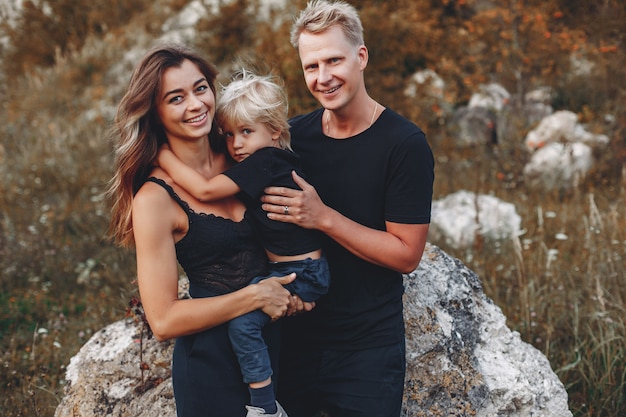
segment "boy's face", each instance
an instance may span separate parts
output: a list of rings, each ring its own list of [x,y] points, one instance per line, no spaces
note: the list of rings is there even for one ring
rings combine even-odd
[[[280,132],[272,132],[266,124],[257,122],[252,124],[244,124],[233,126],[227,123],[222,126],[222,131],[225,136],[228,151],[231,156],[236,162],[240,162],[258,150],[267,147],[279,147],[279,140]]]

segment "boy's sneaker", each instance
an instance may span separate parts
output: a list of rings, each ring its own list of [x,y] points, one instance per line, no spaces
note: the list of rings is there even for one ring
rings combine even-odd
[[[267,414],[264,409],[257,407],[249,406],[245,406],[248,411],[246,417],[289,417],[285,411],[280,404],[276,401],[277,408],[277,412],[273,414]]]

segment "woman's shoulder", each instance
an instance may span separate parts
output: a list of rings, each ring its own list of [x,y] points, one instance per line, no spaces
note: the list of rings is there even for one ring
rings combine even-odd
[[[156,178],[156,181],[146,181],[139,189],[133,198],[132,207],[133,225],[136,235],[138,230],[141,231],[152,230],[148,236],[161,233],[170,233],[174,231],[186,231],[188,220],[184,210],[181,210],[181,205],[175,201],[170,191],[172,182],[167,176],[163,176],[153,173],[152,178]]]
[[[171,204],[171,199],[166,191],[162,187],[155,183],[147,183],[142,186],[133,199],[132,208],[133,212],[138,212],[145,213],[162,211],[163,209]]]
[[[133,208],[137,207],[148,208],[153,206],[157,208],[172,201],[170,194],[168,191],[167,187],[171,188],[173,183],[172,179],[164,170],[157,168],[150,173],[149,178],[153,178],[157,181],[147,180],[139,189],[133,199]]]

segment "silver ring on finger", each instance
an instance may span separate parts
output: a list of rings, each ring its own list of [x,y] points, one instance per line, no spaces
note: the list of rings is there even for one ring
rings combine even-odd
[[[283,214],[286,215],[290,214],[289,213],[289,206],[285,205],[284,208]]]

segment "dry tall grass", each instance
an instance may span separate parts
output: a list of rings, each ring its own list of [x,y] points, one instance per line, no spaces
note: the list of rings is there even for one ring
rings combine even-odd
[[[95,331],[123,316],[132,289],[133,271],[133,255],[121,252],[103,238],[109,218],[102,196],[104,187],[111,175],[112,147],[104,138],[105,122],[100,111],[94,111],[94,103],[107,93],[98,77],[104,72],[98,65],[110,65],[118,57],[93,48],[91,54],[61,60],[57,66],[11,82],[9,95],[12,99],[1,113],[0,175],[4,179],[0,184],[0,358],[3,367],[0,376],[0,416],[52,416],[62,394],[65,367],[70,358]]]
[[[133,292],[134,264],[132,254],[119,251],[103,239],[108,215],[100,196],[110,175],[111,146],[103,137],[103,121],[91,120],[84,114],[94,93],[79,92],[77,79],[88,76],[83,73],[71,77],[59,70],[53,83],[34,76],[18,83],[22,103],[18,112],[2,113],[4,156],[0,168],[4,181],[0,184],[1,234],[0,352],[2,360],[0,414],[7,416],[51,416],[62,394],[65,368],[70,358],[94,331],[122,317]],[[465,261],[482,278],[486,292],[503,309],[511,328],[518,330],[524,339],[544,352],[569,392],[571,409],[577,416],[624,415],[626,328],[624,322],[626,292],[623,285],[626,268],[626,219],[623,183],[618,178],[606,184],[593,178],[579,189],[567,194],[528,191],[519,177],[524,157],[515,151],[477,149],[460,151],[450,147],[433,132],[433,148],[438,159],[435,199],[460,189],[491,193],[516,205],[526,231],[518,241],[497,245],[487,242],[463,253],[450,252]]]
[[[107,79],[104,70],[121,62],[128,45],[121,39],[114,49],[94,43],[80,53],[58,58],[56,67],[3,83],[0,89],[8,100],[2,100],[0,118],[0,266],[0,416],[52,416],[63,392],[65,365],[94,331],[124,316],[128,302],[135,295],[133,254],[117,249],[104,239],[108,214],[101,195],[111,175],[112,145],[103,137],[113,106],[119,98],[118,80]],[[493,194],[516,205],[526,232],[515,241],[498,244],[480,242],[469,251],[457,252],[442,246],[480,274],[487,294],[503,309],[510,327],[519,331],[524,339],[545,353],[569,392],[571,409],[576,416],[626,416],[625,322],[626,292],[623,285],[626,268],[626,209],[624,184],[620,170],[602,169],[576,190],[568,193],[541,193],[526,189],[520,174],[527,155],[516,146],[503,144],[493,149],[457,150],[437,127],[431,127],[428,134],[437,158],[435,199],[461,189]],[[608,132],[615,141],[620,134]],[[144,21],[143,27],[157,24]]]
[[[502,308],[511,328],[519,331],[525,341],[532,344],[545,354],[568,391],[570,407],[575,416],[617,416],[626,414],[626,369],[625,365],[626,331],[624,316],[626,305],[625,273],[626,269],[626,207],[624,200],[625,184],[619,175],[609,179],[604,171],[594,175],[578,189],[566,193],[556,192],[544,193],[526,189],[519,175],[524,159],[521,153],[510,152],[506,154],[478,149],[460,152],[443,147],[438,150],[436,193],[439,197],[460,189],[493,194],[506,201],[513,202],[522,219],[523,235],[511,242],[478,242],[474,248],[462,252],[447,248],[449,252],[460,258],[481,277],[486,293]]]

